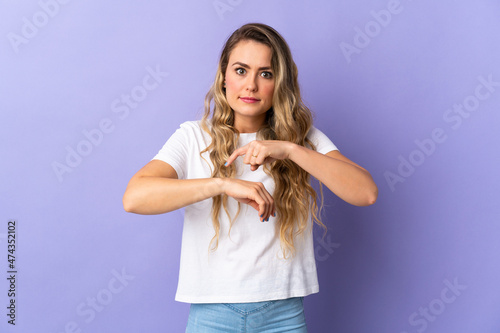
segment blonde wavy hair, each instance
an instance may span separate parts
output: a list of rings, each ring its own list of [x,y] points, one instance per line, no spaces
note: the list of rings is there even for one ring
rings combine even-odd
[[[202,128],[211,135],[211,143],[201,154],[208,151],[214,167],[211,177],[226,178],[233,178],[236,172],[235,163],[225,168],[224,163],[238,146],[239,132],[234,126],[234,114],[227,101],[223,85],[230,54],[239,42],[250,40],[269,46],[272,52],[271,66],[275,82],[275,86],[271,110],[267,111],[265,125],[256,133],[259,140],[279,140],[292,142],[315,150],[314,144],[306,137],[312,125],[312,114],[302,101],[298,81],[298,71],[286,41],[275,29],[263,24],[253,23],[244,25],[238,29],[228,38],[222,51],[214,83],[205,98],[205,112],[202,119]],[[275,188],[273,196],[277,213],[276,227],[279,232],[281,246],[284,258],[295,254],[295,237],[301,234],[307,229],[309,216],[326,231],[326,227],[319,219],[319,209],[316,192],[310,184],[310,175],[290,159],[276,161],[264,167],[264,171],[272,177],[275,183]],[[231,226],[235,218],[231,218],[228,209],[228,195],[213,196],[212,211],[212,219],[215,235],[209,245],[214,252],[218,246],[220,228],[219,217],[223,208],[229,219]]]

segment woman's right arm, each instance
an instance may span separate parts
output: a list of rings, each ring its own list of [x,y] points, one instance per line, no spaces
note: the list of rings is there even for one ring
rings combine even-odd
[[[167,163],[159,160],[152,160],[136,173],[130,180],[123,197],[123,206],[126,211],[139,214],[160,214],[172,211],[203,200],[222,194],[226,194],[241,202],[249,205],[257,210],[261,220],[268,219],[274,212],[274,203],[272,197],[261,183],[252,182],[229,178],[178,179],[175,169]]]

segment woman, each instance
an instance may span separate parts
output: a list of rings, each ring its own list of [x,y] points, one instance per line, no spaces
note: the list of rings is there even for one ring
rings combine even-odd
[[[318,286],[312,238],[312,220],[324,227],[317,217],[316,193],[309,183],[309,174],[316,178],[338,196],[353,205],[362,206],[373,204],[377,197],[377,187],[366,170],[343,156],[325,135],[312,126],[311,112],[302,104],[297,78],[298,74],[287,43],[273,28],[262,24],[247,24],[234,32],[227,41],[222,52],[214,84],[206,97],[205,112],[202,120],[183,123],[154,158],[132,177],[123,198],[125,211],[141,214],[161,214],[185,207],[179,279],[176,300],[191,303],[187,332],[306,332],[302,301],[303,297],[318,291]]]

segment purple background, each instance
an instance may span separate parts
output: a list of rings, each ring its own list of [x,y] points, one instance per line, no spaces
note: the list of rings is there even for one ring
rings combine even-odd
[[[143,216],[124,213],[121,200],[128,179],[154,156],[181,122],[201,117],[204,97],[214,77],[221,46],[231,32],[244,23],[256,21],[272,25],[288,40],[297,63],[304,99],[316,114],[315,124],[329,136],[345,155],[370,170],[379,187],[379,199],[373,207],[352,207],[328,193],[325,197],[324,221],[330,229],[323,243],[315,236],[321,293],[305,298],[306,314],[310,332],[407,332],[499,333],[500,329],[499,174],[500,84],[482,88],[478,77],[500,83],[500,4],[496,1],[372,1],[247,1],[237,0],[124,2],[33,0],[20,2],[2,1],[0,13],[0,138],[1,146],[0,221],[0,332],[183,332],[190,305],[175,302],[183,211],[156,216]],[[8,219],[17,219],[17,326],[7,325],[6,236]],[[140,88],[149,68],[169,73],[152,90]],[[70,148],[87,153],[58,177],[53,164],[64,165]],[[112,123],[106,134],[95,136],[91,147],[82,131],[97,129],[102,121]],[[127,110],[120,96],[133,93],[140,102]],[[454,105],[465,103],[474,111],[452,114]],[[441,142],[429,143],[436,128]],[[114,277],[124,272],[128,278],[121,282]],[[454,291],[447,285],[456,283],[461,287]],[[409,168],[402,159],[418,165]]]

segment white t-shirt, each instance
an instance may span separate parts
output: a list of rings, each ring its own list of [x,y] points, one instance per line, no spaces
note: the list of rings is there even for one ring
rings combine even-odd
[[[185,207],[178,286],[175,298],[179,302],[198,303],[225,303],[256,302],[305,296],[319,291],[314,253],[311,221],[303,236],[296,239],[296,256],[283,259],[279,236],[275,229],[275,217],[270,217],[269,222],[260,222],[258,211],[242,203],[240,212],[232,227],[229,235],[229,220],[223,209],[220,214],[220,229],[218,249],[209,253],[209,244],[215,233],[211,219],[212,199],[207,199]],[[189,121],[182,124],[153,159],[161,160],[172,166],[180,179],[211,178],[211,162],[208,151],[200,158],[200,152],[207,147],[211,140],[210,136],[200,128],[200,121]],[[274,189],[274,180],[264,172],[262,167],[252,172],[249,165],[243,165],[241,157],[236,160],[237,178],[250,181],[261,182],[272,196]],[[308,136],[315,145],[317,151],[324,154],[338,148],[322,132],[313,127]],[[240,147],[256,139],[256,133],[242,133],[238,142]],[[227,205],[233,218],[237,211],[237,201],[229,196]]]

